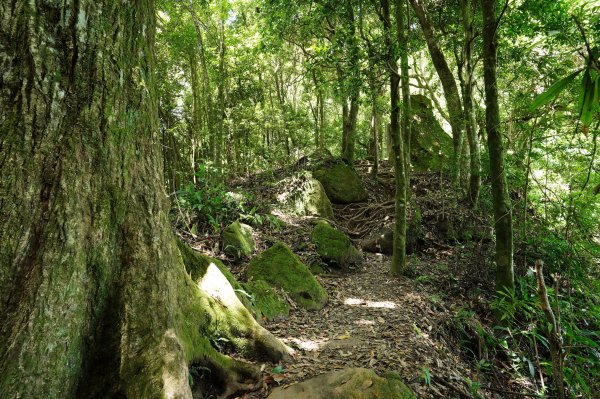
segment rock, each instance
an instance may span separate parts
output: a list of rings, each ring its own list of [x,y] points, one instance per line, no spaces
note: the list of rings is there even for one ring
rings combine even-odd
[[[392,255],[393,251],[393,231],[390,229],[383,229],[360,242],[360,246],[363,251],[373,253],[379,253],[387,255]]]
[[[204,276],[211,265],[215,265],[230,284],[241,303],[249,310],[251,314],[256,315],[257,312],[253,304],[241,285],[223,263],[219,260],[195,251],[181,240],[177,239],[177,244],[181,255],[190,275],[190,277],[195,283],[199,283]]]
[[[452,138],[445,132],[433,113],[431,101],[425,95],[411,95],[411,104],[413,116],[411,143],[411,163],[415,171],[427,171],[431,170],[436,171],[445,166],[450,166],[450,158],[453,150],[452,143]]]
[[[255,244],[252,235],[253,231],[251,227],[238,221],[235,221],[223,230],[221,234],[221,243],[224,253],[233,257],[237,260],[243,257],[249,257],[254,250]]]
[[[338,371],[323,374],[303,382],[283,388],[275,388],[267,399],[416,399],[415,394],[402,382],[397,374],[391,373],[379,377],[373,370],[361,368],[350,368]]]
[[[300,306],[306,309],[317,310],[322,308],[327,301],[327,293],[311,273],[306,265],[284,244],[279,242],[252,259],[247,269],[247,276],[254,281],[259,280],[263,280],[272,286],[282,289]]]
[[[281,316],[287,316],[289,313],[290,307],[287,301],[280,296],[270,285],[263,280],[256,280],[243,284],[245,291],[250,295],[253,305],[257,312],[257,319],[265,319],[270,321]]]
[[[318,221],[311,234],[311,241],[315,244],[317,252],[321,258],[328,264],[336,266],[345,267],[351,266],[360,262],[361,256],[359,252],[354,246],[352,242],[348,236],[342,232],[334,228],[324,221]]]
[[[302,172],[292,177],[283,180],[277,184],[277,199],[279,203],[279,210],[283,213],[298,216],[316,216],[332,220],[334,219],[333,209],[330,201],[321,183],[313,177],[310,172]]]
[[[351,167],[340,160],[334,160],[321,163],[313,173],[314,177],[321,182],[329,199],[334,203],[345,204],[363,201],[367,199],[367,193],[357,172]]]

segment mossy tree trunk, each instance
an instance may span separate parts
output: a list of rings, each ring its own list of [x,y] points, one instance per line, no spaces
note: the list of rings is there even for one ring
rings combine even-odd
[[[201,361],[220,373],[224,380],[243,380],[257,371],[251,367],[222,355],[211,347],[209,338],[222,330],[225,336],[238,332],[250,352],[261,352],[272,358],[280,358],[290,351],[261,328],[240,308],[225,308],[210,290],[207,281],[193,282],[186,270],[166,217],[169,205],[164,186],[153,65],[154,20],[155,14],[153,0],[142,0],[128,4],[85,0],[70,3],[36,0],[4,2],[0,23],[0,146],[2,153],[0,160],[0,263],[0,392],[7,398],[44,398],[114,397],[137,398],[192,398],[188,378],[188,363]]]
[[[343,97],[342,114],[343,124],[342,139],[341,156],[348,164],[352,165],[354,161],[356,126],[359,109],[360,89],[361,85],[360,66],[360,58],[358,42],[356,35],[356,23],[352,1],[344,2],[344,16],[342,28],[345,32],[344,43],[347,52],[346,56],[348,60],[346,65],[337,67],[340,83],[340,91]]]
[[[462,151],[462,136],[464,120],[459,93],[454,77],[449,67],[446,59],[439,45],[436,33],[430,20],[423,0],[410,0],[413,9],[421,27],[427,44],[432,61],[441,82],[448,110],[450,124],[452,129],[453,147],[454,149],[451,164],[453,185],[458,188],[460,180],[460,159]]]
[[[474,25],[473,20],[474,4],[473,0],[461,0],[462,18],[464,33],[463,59],[464,63],[464,69],[460,75],[461,83],[463,90],[463,96],[465,128],[468,141],[469,157],[469,182],[467,198],[471,207],[476,207],[478,202],[479,194],[481,183],[481,164],[479,143],[477,133],[477,125],[475,116],[473,96],[474,76],[474,68],[472,52],[475,38]]]
[[[395,197],[395,217],[393,251],[391,270],[392,274],[399,275],[404,273],[406,265],[406,240],[407,192],[406,165],[404,153],[404,139],[400,129],[400,100],[399,91],[400,77],[397,66],[397,51],[392,39],[392,27],[389,0],[381,0],[381,16],[385,31],[385,40],[388,51],[387,60],[390,78],[390,124],[389,129],[392,142],[393,154],[393,160],[396,190]],[[399,36],[402,27],[401,10],[397,7],[402,7],[402,0],[396,2],[397,35]],[[406,51],[405,47],[400,51]]]
[[[495,225],[496,245],[495,251],[496,273],[496,290],[509,289],[514,289],[513,252],[513,239],[512,214],[506,179],[502,138],[500,130],[500,120],[498,100],[497,77],[497,27],[496,4],[495,0],[481,0],[483,20],[484,81],[485,87],[486,121],[487,141],[490,161],[491,183]]]

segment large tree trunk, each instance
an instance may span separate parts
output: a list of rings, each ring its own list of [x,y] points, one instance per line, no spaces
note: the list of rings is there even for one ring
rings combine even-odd
[[[193,281],[186,270],[167,219],[169,203],[164,191],[153,68],[154,12],[153,0],[124,4],[85,0],[70,3],[41,1],[3,2],[0,26],[0,149],[0,243],[0,392],[6,398],[74,398],[79,397],[192,398],[187,376],[189,362],[202,362],[217,370],[224,380],[243,379],[257,371],[222,355],[212,348],[209,338],[217,329],[231,335],[237,332],[251,352],[263,352],[277,359],[290,351],[255,323],[243,308],[223,302],[204,277],[210,270],[210,266]],[[230,321],[236,322],[235,330],[228,327]]]
[[[496,4],[495,0],[481,0],[483,17],[484,69],[487,141],[490,160],[490,166],[496,240],[495,256],[496,266],[496,290],[514,289],[512,216],[504,166],[504,153],[501,133],[499,129],[500,121],[496,70],[497,58],[497,37]]]
[[[462,133],[464,124],[460,97],[456,82],[443,53],[439,46],[433,26],[427,14],[426,8],[423,0],[410,0],[411,3],[423,32],[433,64],[440,79],[447,105],[452,132],[454,149],[451,168],[453,173],[453,181],[457,188],[460,180],[460,160],[462,149]]]

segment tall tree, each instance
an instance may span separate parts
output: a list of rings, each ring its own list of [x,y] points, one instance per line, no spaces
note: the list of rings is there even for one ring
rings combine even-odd
[[[470,204],[474,207],[477,205],[481,182],[481,167],[479,143],[477,133],[477,125],[475,115],[473,95],[475,65],[473,61],[473,43],[475,39],[474,24],[473,18],[475,1],[471,0],[461,0],[462,19],[464,34],[464,39],[462,55],[462,62],[465,64],[459,70],[459,76],[461,83],[463,96],[465,128],[469,146],[469,178],[468,199]]]
[[[393,40],[392,24],[389,0],[381,0],[381,19],[384,26],[385,42],[388,51],[386,62],[390,78],[390,119],[389,132],[392,143],[396,192],[395,197],[395,216],[393,250],[391,269],[392,274],[397,275],[404,274],[406,267],[406,230],[407,222],[406,218],[407,202],[407,190],[405,144],[400,125],[400,95],[399,91],[400,77],[397,64],[398,44],[402,42],[401,36],[404,28],[403,19],[403,0],[396,0],[396,41]],[[406,51],[405,47],[399,51]]]
[[[481,0],[483,20],[484,81],[485,87],[486,121],[487,141],[490,160],[490,166],[493,206],[494,212],[496,243],[495,252],[496,274],[496,290],[514,289],[513,252],[513,238],[512,215],[505,170],[504,152],[500,127],[500,120],[497,81],[497,31],[496,0]]]
[[[453,147],[452,165],[453,181],[455,185],[459,185],[460,175],[460,159],[462,151],[462,135],[464,122],[461,102],[458,89],[453,75],[448,65],[446,58],[439,45],[435,30],[431,22],[424,1],[426,0],[410,0],[413,9],[423,32],[433,64],[441,82],[448,110],[450,124],[452,129]]]
[[[146,0],[116,6],[110,1],[53,2],[40,0],[3,2],[0,24],[0,146],[3,150],[0,165],[0,303],[0,391],[5,398],[42,398],[112,397],[137,398],[192,397],[188,379],[188,365],[192,362],[203,363],[236,388],[259,370],[215,352],[209,341],[217,326],[221,334],[241,337],[252,353],[263,352],[276,360],[290,351],[255,322],[236,299],[232,288],[227,296],[212,285],[218,280],[221,289],[229,286],[215,264],[202,265],[189,248],[178,248],[167,218],[169,203],[165,194],[157,114],[153,51],[155,27],[154,1]]]

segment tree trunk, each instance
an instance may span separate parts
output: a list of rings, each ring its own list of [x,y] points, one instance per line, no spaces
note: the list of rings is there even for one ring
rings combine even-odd
[[[385,33],[385,43],[388,51],[387,60],[390,77],[390,125],[389,129],[392,142],[396,190],[395,197],[395,216],[393,250],[391,266],[391,274],[400,275],[405,272],[406,262],[406,210],[407,206],[406,197],[406,177],[404,149],[404,138],[400,130],[400,116],[399,85],[400,81],[392,37],[392,30],[389,0],[381,0],[382,17]],[[402,28],[401,9],[400,10],[402,0],[396,2],[397,36]]]
[[[505,171],[502,137],[499,129],[500,121],[498,98],[496,69],[497,61],[497,39],[496,4],[495,0],[481,0],[483,17],[484,65],[485,98],[486,108],[486,125],[488,149],[489,153],[496,240],[495,256],[496,266],[496,290],[514,289],[513,252],[513,240],[512,217]]]
[[[0,147],[2,151],[0,165],[0,277],[0,390],[6,398],[64,398],[99,397],[150,398],[191,398],[187,366],[192,362],[202,362],[217,372],[230,387],[242,387],[238,382],[256,374],[255,368],[220,354],[209,344],[217,329],[227,335],[240,335],[251,352],[264,352],[272,358],[284,357],[290,350],[257,325],[241,305],[213,288],[207,276],[223,283],[212,264],[199,272],[193,281],[185,267],[168,221],[168,198],[164,191],[153,64],[155,13],[153,0],[144,0],[125,5],[86,0],[67,2],[31,1],[4,2],[0,25]]]
[[[443,53],[439,46],[434,29],[429,19],[423,0],[410,0],[411,3],[423,32],[429,51],[433,63],[441,82],[446,101],[452,130],[453,142],[453,153],[452,164],[453,181],[457,188],[460,180],[460,167],[459,162],[461,155],[463,117],[460,97],[456,83]]]
[[[194,3],[190,0],[189,9],[195,28],[198,51],[200,58],[203,86],[203,91],[205,95],[206,109],[206,116],[209,140],[209,151],[211,159],[215,164],[217,163],[216,136],[217,125],[216,120],[216,110],[214,104],[212,92],[212,85],[208,71],[208,68],[206,60],[204,40],[202,32],[202,26],[194,8]]]
[[[464,50],[464,74],[462,78],[463,83],[463,96],[465,127],[469,148],[470,158],[468,198],[470,204],[473,208],[477,206],[481,182],[481,168],[480,153],[473,99],[473,89],[474,69],[472,53],[474,37],[473,14],[473,4],[472,0],[461,0],[463,27],[465,35]]]

